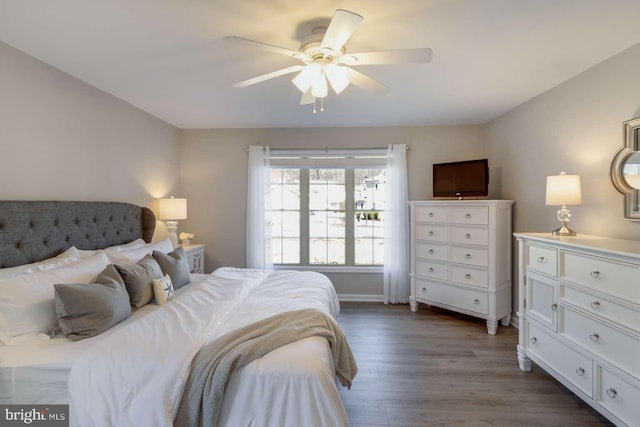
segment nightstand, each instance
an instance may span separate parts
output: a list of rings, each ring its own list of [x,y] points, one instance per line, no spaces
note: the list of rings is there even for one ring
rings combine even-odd
[[[187,256],[190,272],[191,273],[204,274],[204,258],[205,244],[195,244],[193,245],[182,245],[183,248]]]

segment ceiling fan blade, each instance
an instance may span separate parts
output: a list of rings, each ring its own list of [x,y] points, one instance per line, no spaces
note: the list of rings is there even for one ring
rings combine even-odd
[[[387,86],[370,77],[351,68],[348,68],[349,71],[348,76],[349,82],[361,88],[372,92],[378,95],[382,95],[389,92],[390,88]]]
[[[321,44],[321,48],[331,48],[334,52],[338,52],[344,45],[362,22],[364,18],[359,15],[349,11],[337,9],[326,31]]]
[[[304,67],[301,65],[296,65],[282,69],[265,74],[233,84],[232,86],[235,88],[241,88],[249,86],[267,80],[281,76],[299,71]]]
[[[306,105],[314,103],[315,99],[315,98],[311,93],[312,88],[310,86],[307,91],[305,91],[301,98],[300,103],[300,105]]]
[[[344,56],[344,62],[352,66],[382,64],[399,64],[422,63],[428,63],[432,61],[433,55],[432,49],[428,48],[419,48],[415,49],[410,49],[383,51],[372,52],[350,53]],[[348,57],[355,57],[356,61],[352,62]]]
[[[230,36],[223,38],[223,41],[231,43],[238,45],[242,45],[257,48],[268,51],[296,58],[300,58],[301,54],[300,52],[289,49],[276,46],[252,40],[234,36]]]

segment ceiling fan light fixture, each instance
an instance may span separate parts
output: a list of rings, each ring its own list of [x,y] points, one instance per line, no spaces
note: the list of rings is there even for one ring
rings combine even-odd
[[[348,86],[350,82],[348,78],[348,69],[334,64],[331,64],[325,67],[325,74],[335,93],[339,94]]]
[[[322,71],[322,67],[318,64],[310,64],[305,66],[297,76],[292,79],[292,81],[297,88],[304,94],[308,89],[314,85],[314,83],[320,79],[323,79]]]
[[[313,83],[311,93],[315,98],[325,98],[328,94],[328,87],[326,78],[321,74],[319,78]]]

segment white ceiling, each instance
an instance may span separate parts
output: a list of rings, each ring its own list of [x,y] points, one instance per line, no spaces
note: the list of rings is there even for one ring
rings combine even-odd
[[[0,40],[180,128],[353,126],[447,124],[480,124],[488,121],[602,61],[640,42],[640,1],[634,0],[229,0],[0,0]],[[310,106],[298,106],[300,94],[290,80],[293,74],[241,89],[231,88],[232,83],[295,64],[294,58],[222,42],[223,37],[233,35],[294,49],[319,19],[329,20],[338,7],[364,15],[364,21],[345,47],[350,52],[430,47],[435,53],[431,64],[361,66],[357,69],[393,88],[387,95],[377,96],[350,85],[341,95],[330,94],[325,101],[325,112],[313,114]]]

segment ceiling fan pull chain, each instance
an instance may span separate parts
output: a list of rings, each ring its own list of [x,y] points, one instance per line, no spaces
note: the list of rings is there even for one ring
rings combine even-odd
[[[316,114],[316,99],[318,99],[314,97],[313,108],[313,113]]]
[[[321,106],[320,111],[323,112],[324,110],[324,96],[323,98],[319,98],[321,99],[320,104],[321,102]]]

